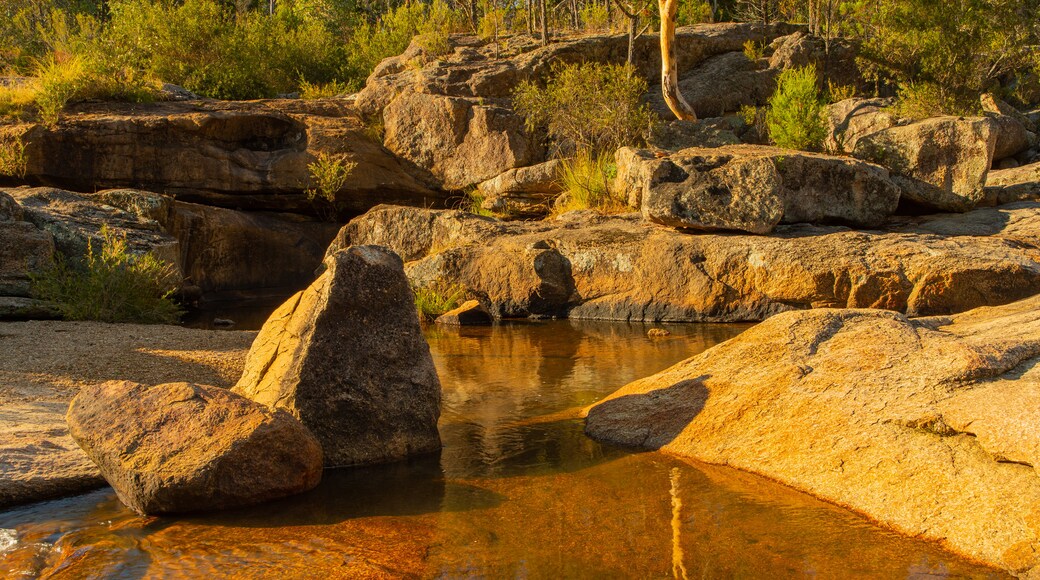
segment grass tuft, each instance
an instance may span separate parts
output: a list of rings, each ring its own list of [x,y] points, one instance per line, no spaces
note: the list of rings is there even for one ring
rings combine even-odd
[[[441,282],[425,286],[413,286],[416,309],[421,323],[427,323],[448,312],[458,307],[465,296],[465,289],[459,285]]]

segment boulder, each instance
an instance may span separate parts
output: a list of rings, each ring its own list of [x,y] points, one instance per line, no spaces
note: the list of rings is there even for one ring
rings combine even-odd
[[[471,326],[488,325],[492,324],[493,319],[489,312],[476,300],[469,300],[458,307],[438,317],[435,322],[439,324],[451,326]]]
[[[46,187],[36,188],[21,187],[3,190],[18,201],[24,213],[25,219],[53,236],[55,248],[67,257],[78,258],[87,255],[88,244],[96,250],[100,248],[103,240],[102,229],[125,238],[129,252],[137,254],[151,254],[171,264],[178,265],[179,250],[177,240],[165,232],[162,224],[154,219],[115,207],[104,203],[105,198]]]
[[[980,309],[954,316],[910,320],[900,314],[873,310],[823,310],[778,314],[741,335],[658,374],[627,385],[587,411],[586,433],[597,439],[666,452],[756,473],[854,510],[901,533],[941,543],[947,549],[1021,576],[1040,565],[1040,532],[1035,521],[1040,502],[1040,399],[1040,296],[1000,307]]]
[[[182,383],[149,386],[123,381],[86,385],[72,402],[66,415],[71,435],[94,462],[124,504],[141,514],[156,514],[215,510],[254,504],[312,489],[321,481],[322,451],[316,439],[295,419],[284,411],[272,410],[222,388]]]
[[[900,193],[884,168],[858,160],[764,146],[743,145],[708,149],[686,149],[665,157],[645,151],[622,149],[617,154],[618,186],[632,204],[638,204],[645,218],[656,223],[679,228],[701,230],[738,230],[762,234],[771,232],[779,223],[841,223],[871,227],[882,224],[897,208]]]
[[[994,121],[986,118],[935,117],[904,126],[892,127],[861,137],[857,142],[853,152],[856,157],[872,161],[890,169],[905,198],[921,205],[943,211],[965,211],[975,207],[984,200],[983,186],[994,157],[997,135]]]
[[[741,50],[716,55],[706,60],[694,69],[680,75],[679,84],[680,92],[699,116],[714,117],[738,110],[743,106],[754,106],[766,103],[775,91],[779,69],[769,68],[766,60],[750,61]],[[661,90],[650,93],[648,101],[652,109],[667,120],[675,118],[664,102]]]
[[[325,272],[305,291],[295,294],[269,317],[250,350],[243,375],[233,390],[259,403],[290,412],[314,433],[324,448],[326,466],[387,462],[441,449],[437,425],[440,408],[440,385],[426,341],[422,335],[412,293],[398,256],[381,247],[354,246],[327,257]]]
[[[742,142],[738,135],[746,132],[748,128],[740,117],[727,117],[700,119],[694,122],[690,121],[676,120],[657,125],[647,144],[651,148],[664,149],[676,151],[686,148],[695,147],[719,147],[729,145],[736,145]]]
[[[314,211],[304,192],[312,184],[308,167],[319,154],[341,155],[358,166],[336,197],[343,211],[360,213],[379,203],[440,204],[447,196],[435,190],[436,183],[427,173],[397,159],[370,136],[371,131],[347,101],[332,99],[313,101],[183,101],[146,104],[90,103],[71,106],[56,125],[13,125],[0,129],[0,133],[20,136],[26,144],[28,180],[81,191],[129,187],[169,194],[182,200],[239,209],[304,212]]]
[[[825,113],[827,132],[824,143],[824,148],[827,152],[835,154],[844,154],[853,152],[860,138],[897,125],[899,120],[889,111],[894,102],[890,99],[870,99],[850,98],[827,106]]]
[[[991,204],[996,205],[1010,203],[1015,201],[1040,199],[1040,162],[1009,169],[992,171],[988,174],[985,189],[986,200]]]
[[[523,119],[512,111],[507,104],[496,104],[480,99],[407,92],[394,99],[382,112],[385,131],[384,143],[389,150],[403,158],[430,171],[447,190],[461,190],[492,178],[512,168],[527,166],[540,161],[544,154],[541,145],[525,131]]]
[[[478,185],[478,191],[485,197],[481,207],[503,217],[514,219],[521,218],[543,217],[549,213],[553,202],[564,190],[559,175],[562,164],[561,160],[551,160],[534,166],[511,169],[496,177]]]
[[[1004,207],[979,209],[969,213],[900,220],[871,231],[853,231],[841,226],[780,225],[772,235],[686,234],[644,222],[638,215],[600,216],[590,212],[572,212],[548,221],[503,223],[475,216],[463,221],[455,211],[384,207],[351,221],[340,234],[345,243],[383,244],[406,257],[406,271],[414,285],[456,284],[481,300],[496,317],[565,316],[572,318],[631,321],[718,322],[757,321],[782,311],[826,307],[881,308],[916,315],[948,314],[986,305],[998,305],[1034,294],[1040,286],[1040,202],[1023,202]]]
[[[31,223],[20,220],[24,215],[21,208],[9,194],[0,190],[0,296],[28,297],[30,293],[31,279],[33,275],[40,274],[51,266],[55,247],[53,236],[48,232],[40,229]],[[20,310],[24,303],[18,309],[9,303],[7,311]]]

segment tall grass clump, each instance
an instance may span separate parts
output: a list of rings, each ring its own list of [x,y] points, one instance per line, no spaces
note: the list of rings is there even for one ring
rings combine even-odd
[[[89,242],[86,256],[79,262],[60,256],[49,270],[33,279],[33,296],[56,303],[65,319],[72,320],[89,320],[107,322],[127,322],[157,324],[172,324],[178,321],[181,311],[172,298],[175,276],[174,267],[150,254],[137,255],[130,251],[125,237],[102,227],[100,248]]]
[[[786,148],[804,150],[819,150],[826,135],[826,128],[823,116],[824,107],[817,85],[817,74],[814,64],[805,67],[793,68],[783,71],[779,77],[777,89],[769,101],[770,109],[767,115],[767,124],[771,138],[776,145]]]
[[[0,176],[12,177],[20,179],[24,178],[27,170],[27,159],[25,143],[19,135],[15,137],[10,137],[0,138]]]
[[[572,158],[563,160],[559,176],[564,192],[557,200],[553,209],[555,214],[561,214],[570,211],[585,209],[590,209],[609,214],[628,212],[627,201],[612,191],[611,185],[617,173],[616,165],[607,156],[594,154],[588,151],[581,151]]]
[[[413,291],[417,313],[421,322],[430,322],[442,315],[458,307],[465,296],[465,289],[459,285],[451,284],[442,281],[437,283],[424,286],[413,286]]]
[[[320,153],[315,161],[308,165],[312,186],[305,191],[307,197],[310,202],[323,205],[325,209],[319,208],[319,212],[324,213],[324,217],[329,220],[334,220],[339,209],[336,197],[337,193],[345,186],[357,164],[347,160],[345,156]]]

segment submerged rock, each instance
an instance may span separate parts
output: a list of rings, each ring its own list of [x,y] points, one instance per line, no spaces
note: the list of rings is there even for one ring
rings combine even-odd
[[[1040,532],[1034,522],[1040,506],[1040,400],[1040,297],[999,307],[980,309],[956,316],[909,320],[900,314],[873,310],[823,310],[776,315],[732,340],[661,373],[630,384],[588,410],[586,432],[593,437],[617,443],[655,449],[754,472],[860,512],[903,533],[940,542],[948,549],[1019,574],[1040,565]]]
[[[740,145],[715,148],[691,148],[663,157],[644,150],[625,148],[617,152],[618,177],[616,186],[632,205],[641,208],[644,217],[653,222],[674,227],[701,230],[740,230],[759,234],[770,233],[779,223],[841,223],[868,227],[881,225],[897,208],[900,192],[883,167],[857,160],[765,146]]]
[[[438,324],[453,326],[466,326],[489,325],[493,323],[493,318],[483,306],[476,300],[469,300],[458,307],[438,317],[435,322]]]
[[[578,211],[545,222],[500,222],[452,211],[381,207],[352,221],[338,234],[339,244],[383,244],[405,257],[407,274],[416,285],[444,283],[461,285],[470,295],[479,296],[496,317],[558,316],[589,319],[696,322],[756,321],[786,310],[828,307],[873,307],[919,315],[948,314],[981,306],[1002,304],[1037,293],[1040,279],[1040,203],[1024,202],[1000,208],[981,209],[962,215],[931,216],[912,221],[897,222],[874,231],[853,231],[841,226],[781,226],[770,236],[710,234],[691,235],[645,223],[633,215],[608,217]]]
[[[334,253],[325,260],[326,271],[307,289],[293,296],[272,314],[253,343],[243,374],[234,391],[262,404],[287,411],[301,420],[317,437],[323,446],[326,466],[387,462],[440,449],[437,422],[440,410],[440,386],[429,348],[421,331],[411,289],[398,256],[381,247],[356,246]]]
[[[221,388],[179,382],[149,387],[123,380],[85,386],[69,407],[67,419],[71,435],[97,466],[124,504],[143,515],[212,510],[249,505],[309,490],[319,483],[322,470],[322,451],[317,441],[300,422],[284,411],[273,410]]]

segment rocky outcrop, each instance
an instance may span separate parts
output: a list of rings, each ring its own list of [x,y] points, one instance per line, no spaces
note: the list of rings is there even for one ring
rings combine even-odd
[[[936,541],[956,552],[1020,575],[1040,565],[1040,533],[1035,522],[1040,500],[1040,414],[1036,403],[1040,384],[1040,297],[999,307],[981,309],[955,316],[911,320],[892,312],[857,310],[824,310],[776,315],[738,337],[660,373],[628,385],[588,410],[586,432],[595,438],[672,453],[757,473],[857,511],[902,533]]]
[[[435,321],[438,324],[453,326],[472,326],[487,325],[491,324],[493,320],[489,312],[476,300],[469,300],[458,307],[438,317]]]
[[[404,257],[408,276],[417,285],[456,283],[481,300],[496,317],[565,316],[588,319],[705,322],[754,321],[787,310],[828,307],[873,307],[919,315],[948,314],[981,306],[1002,304],[1034,294],[1040,285],[1040,204],[1025,202],[952,216],[933,216],[894,223],[874,231],[853,231],[840,226],[780,226],[771,236],[687,234],[644,223],[635,216],[605,217],[576,211],[547,222],[505,223],[453,211],[382,207],[352,221],[339,235],[340,243],[386,245]]]
[[[763,146],[742,145],[708,149],[686,149],[665,157],[644,150],[622,149],[617,154],[618,176],[617,187],[633,206],[640,207],[644,217],[653,222],[678,228],[701,230],[738,230],[761,234],[770,232],[780,223],[842,223],[867,227],[881,225],[897,208],[900,192],[889,178],[888,171],[877,165],[850,159]]]
[[[212,510],[249,505],[309,490],[320,482],[322,467],[322,451],[317,441],[295,418],[283,411],[270,409],[220,388],[178,382],[150,387],[121,380],[85,386],[71,403],[67,416],[70,434],[96,464],[123,503],[141,514],[155,514]]]
[[[398,159],[370,137],[370,132],[347,100],[273,101],[237,102],[198,101],[127,105],[114,103],[76,105],[55,125],[13,125],[0,130],[3,134],[20,135],[26,144],[27,179],[80,191],[130,187],[170,194],[183,200],[238,209],[309,212],[313,209],[303,192],[311,185],[308,167],[319,153],[340,155],[359,166],[336,197],[343,211],[360,213],[379,203],[407,203],[426,206],[444,201],[444,195],[430,188],[436,184],[429,175]]]
[[[830,153],[839,154],[851,153],[855,148],[860,138],[898,125],[899,120],[889,109],[895,103],[890,99],[869,99],[851,98],[826,106],[825,117],[827,125],[827,135],[824,142],[824,149]]]
[[[293,296],[273,313],[252,345],[244,372],[234,391],[262,404],[285,410],[300,419],[321,441],[327,467],[393,461],[412,455],[437,451],[441,447],[437,426],[440,409],[440,386],[427,343],[422,335],[411,291],[399,257],[383,248],[357,245],[331,255],[325,262],[326,270],[308,289]]]
[[[30,293],[31,277],[41,273],[51,265],[55,247],[52,235],[23,220],[25,214],[14,198],[4,191],[0,190],[0,296],[15,297],[28,297]],[[0,313],[0,318],[4,318],[7,310],[21,310],[26,304],[20,301],[20,306],[10,303]]]
[[[1010,203],[1015,201],[1040,199],[1040,162],[1005,170],[991,171],[987,177],[985,192],[987,201],[993,205]]]
[[[1010,105],[987,92],[981,96],[980,101],[985,115],[994,120],[997,136],[994,154],[994,160],[1004,160],[1023,152],[1037,144],[1036,128],[1035,124],[1019,111]]]
[[[513,169],[478,185],[478,190],[483,197],[482,208],[506,218],[521,218],[542,217],[550,213],[553,201],[564,191],[560,175],[562,162],[554,159],[537,165]]]
[[[283,213],[245,212],[175,201],[166,229],[179,241],[179,259],[184,275],[209,298],[247,293],[295,291],[312,280],[314,269],[321,264],[325,250],[339,228],[337,224],[319,221],[302,216]]]
[[[983,186],[994,158],[997,136],[994,120],[985,118],[936,117],[910,124],[881,130],[859,138],[853,150],[855,156],[883,165],[893,172],[893,178],[903,191],[904,198],[930,208],[946,211],[965,211],[975,207],[984,200]]]

